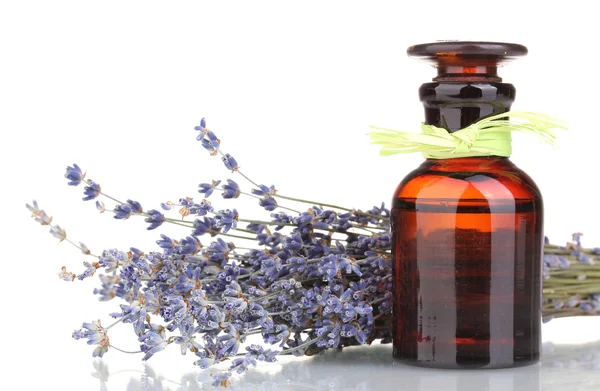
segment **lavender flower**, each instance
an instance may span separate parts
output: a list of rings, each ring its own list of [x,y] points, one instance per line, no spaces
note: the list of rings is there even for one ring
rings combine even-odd
[[[82,329],[74,331],[72,335],[74,339],[79,339],[88,338],[87,345],[98,345],[93,352],[93,357],[102,357],[107,352],[110,342],[107,334],[105,329],[100,325],[100,320],[89,323],[85,321],[82,325]]]
[[[252,194],[266,198],[271,197],[275,195],[277,191],[273,185],[269,187],[265,185],[261,185],[260,184],[259,189],[253,189],[251,190]]]
[[[138,339],[141,344],[141,349],[145,354],[142,360],[146,361],[152,357],[153,355],[162,350],[169,344],[165,339],[165,327],[158,325],[151,325],[150,330],[140,336]]]
[[[233,172],[238,171],[239,167],[236,160],[230,155],[229,154],[225,154],[222,158],[223,164],[224,162],[225,167]]]
[[[268,211],[272,211],[276,209],[278,205],[276,200],[275,199],[270,197],[270,198],[259,199],[259,205]]]
[[[208,233],[212,236],[217,235],[221,228],[217,226],[217,222],[214,218],[205,217],[202,219],[196,219],[193,224],[194,224],[194,230],[192,235],[197,236],[201,236]]]
[[[52,220],[52,218],[47,215],[45,211],[40,209],[35,199],[32,203],[33,205],[26,204],[27,209],[32,213],[31,217],[32,216],[36,222],[40,223],[42,225],[50,225]]]
[[[64,176],[69,180],[68,185],[73,186],[78,186],[85,177],[85,175],[77,164],[73,164],[73,166],[67,166],[66,171]]]
[[[202,118],[199,126],[195,126],[194,129],[195,130],[200,132],[197,137],[196,139],[199,141],[203,141],[202,140],[207,133],[206,125],[206,121],[205,118]]]
[[[225,210],[220,210],[218,214],[215,216],[216,224],[217,228],[223,228],[223,232],[226,233],[231,229],[235,229],[237,226],[238,214],[236,209],[231,210],[227,209]]]
[[[89,186],[84,187],[84,195],[83,200],[86,201],[94,199],[98,197],[101,192],[101,188],[99,184],[96,183],[91,180],[87,180],[87,185]]]
[[[128,219],[131,215],[132,211],[131,207],[127,204],[123,204],[115,206],[114,211],[114,218],[117,219]]]
[[[88,262],[84,262],[84,265],[86,268],[83,273],[80,274],[76,277],[80,280],[90,277],[94,275],[96,271],[96,267],[92,264]]]
[[[216,136],[212,131],[206,129],[203,133],[205,135],[201,138],[197,138],[201,142],[203,147],[210,152],[211,155],[215,155],[219,152],[218,151],[220,144],[220,142]]]
[[[195,254],[200,251],[201,245],[200,241],[196,238],[192,236],[189,236],[181,240],[180,244],[175,247],[178,254],[187,255]]]
[[[210,203],[206,200],[205,200],[198,204],[194,203],[189,209],[189,213],[200,216],[205,216],[209,213],[213,212],[215,210],[214,209]]]
[[[58,273],[59,278],[65,281],[71,282],[72,281],[76,278],[76,275],[74,273],[70,272],[68,272],[65,266],[63,266],[60,273]]]
[[[66,233],[64,229],[57,225],[53,226],[51,226],[50,232],[54,237],[59,239],[59,241],[64,241],[62,240],[66,239]]]
[[[200,189],[198,191],[199,193],[204,194],[206,198],[210,197],[210,196],[216,188],[221,182],[220,180],[217,181],[213,180],[210,184],[208,183],[201,183],[199,186]]]
[[[143,209],[140,203],[139,202],[128,199],[126,203],[130,208],[132,212],[132,213],[141,214],[143,211]]]
[[[227,184],[223,184],[223,189],[224,191],[222,195],[225,199],[237,198],[240,196],[241,192],[239,187],[237,183],[232,180],[228,179],[227,180]]]
[[[151,230],[155,229],[158,227],[166,220],[164,215],[158,211],[153,209],[147,212],[148,216],[146,217],[145,222],[150,223],[150,226],[146,229]]]

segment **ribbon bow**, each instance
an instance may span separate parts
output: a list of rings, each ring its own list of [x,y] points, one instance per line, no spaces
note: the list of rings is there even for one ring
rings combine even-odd
[[[480,156],[503,156],[508,157],[512,154],[511,137],[511,131],[518,131],[532,134],[555,146],[556,136],[554,129],[568,129],[564,122],[539,113],[512,111],[488,117],[450,134],[446,129],[423,123],[421,127],[423,133],[415,133],[371,126],[375,131],[369,132],[372,143],[381,145],[380,154],[385,156],[400,153],[422,152],[425,158],[441,159]]]

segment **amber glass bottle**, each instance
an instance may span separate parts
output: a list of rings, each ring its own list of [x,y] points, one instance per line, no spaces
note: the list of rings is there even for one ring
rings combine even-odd
[[[505,157],[485,156],[448,159],[428,159],[401,182],[394,193],[392,215],[392,248],[394,260],[394,357],[409,364],[441,368],[498,368],[524,365],[539,362],[541,321],[541,263],[543,251],[542,198],[534,181]],[[510,84],[502,83],[497,74],[497,66],[528,52],[522,45],[484,42],[438,42],[413,46],[408,49],[409,56],[427,60],[437,67],[438,75],[433,82],[422,84],[419,95],[425,107],[425,119],[428,124],[446,128],[451,133],[483,118],[508,111],[515,96],[515,88]]]

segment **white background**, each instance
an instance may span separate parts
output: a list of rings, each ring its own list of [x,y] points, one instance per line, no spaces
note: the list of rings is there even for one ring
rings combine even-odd
[[[416,90],[435,75],[435,70],[405,56],[408,45],[442,39],[484,40],[514,42],[528,46],[530,55],[502,69],[499,74],[519,91],[513,109],[540,111],[571,122],[556,150],[525,136],[515,135],[513,160],[534,178],[545,197],[546,233],[554,243],[565,243],[574,231],[584,232],[584,246],[600,246],[598,191],[598,93],[597,14],[589,2],[511,2],[253,1],[249,2],[57,1],[5,1],[0,6],[0,152],[2,175],[2,254],[1,315],[2,357],[11,360],[1,371],[27,384],[61,384],[62,389],[87,389],[83,382],[91,382],[91,348],[70,338],[71,331],[85,321],[106,317],[117,305],[99,305],[91,293],[96,280],[66,284],[55,277],[63,264],[77,273],[84,258],[66,244],[57,245],[55,239],[29,219],[24,204],[34,199],[67,231],[70,238],[83,241],[96,253],[109,247],[152,249],[160,231],[178,237],[187,234],[175,226],[148,232],[142,220],[115,221],[107,214],[99,216],[92,203],[80,202],[82,188],[69,188],[62,176],[67,165],[77,162],[108,194],[140,201],[147,210],[162,202],[186,196],[197,197],[197,183],[226,178],[228,173],[217,158],[210,157],[195,140],[193,128],[204,115],[210,128],[221,138],[223,150],[235,156],[243,171],[260,183],[276,185],[280,193],[364,208],[389,200],[398,181],[421,162],[420,156],[380,157],[366,136],[369,124],[417,131],[424,114]],[[597,319],[553,321],[543,329],[545,340],[578,342],[600,338]],[[238,207],[242,216],[267,217],[254,203],[217,201],[216,207]],[[157,356],[154,366],[192,363],[192,356],[180,360],[175,349]],[[117,357],[114,351],[106,357],[136,368],[139,356]],[[118,345],[136,350],[137,346],[127,334]]]

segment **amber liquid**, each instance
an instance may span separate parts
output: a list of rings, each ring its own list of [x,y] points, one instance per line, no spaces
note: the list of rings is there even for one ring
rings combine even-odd
[[[394,267],[394,328],[394,356],[410,364],[443,368],[497,368],[524,365],[539,361],[541,318],[541,259],[543,238],[542,231],[541,201],[534,184],[507,159],[469,158],[426,163],[402,183],[393,202],[392,220]]]

